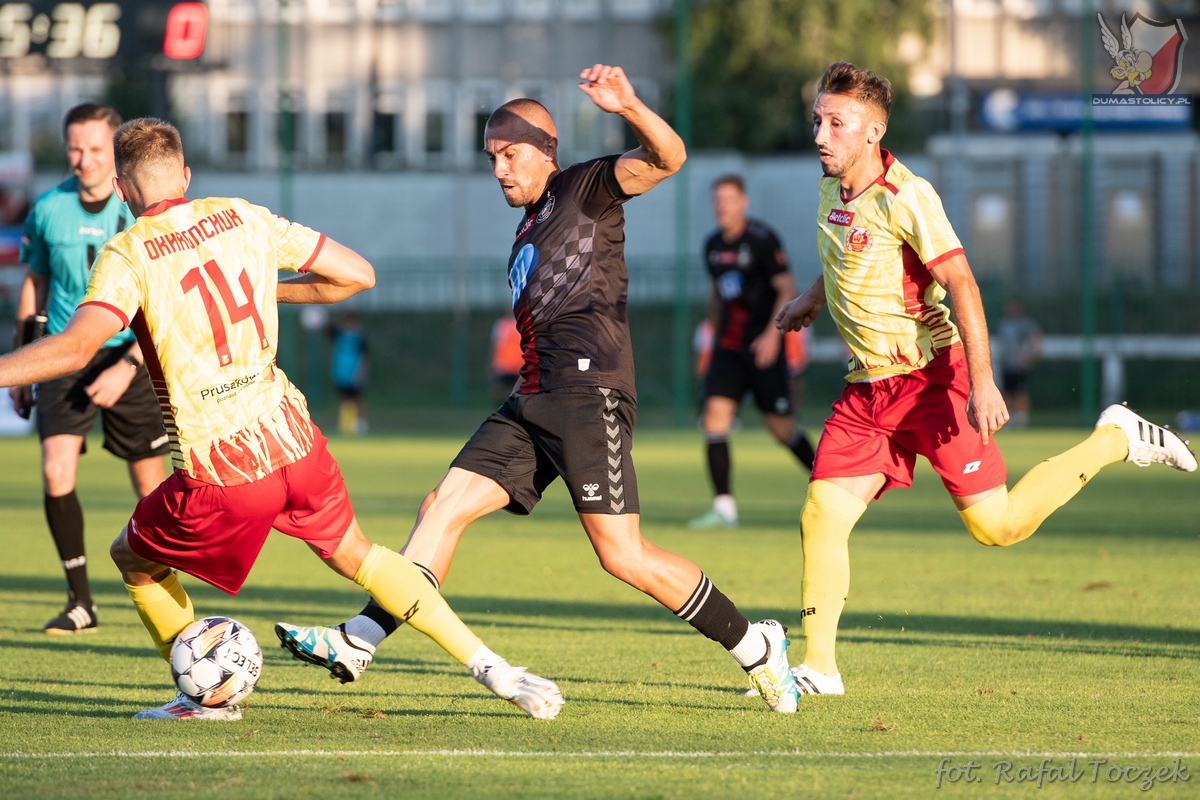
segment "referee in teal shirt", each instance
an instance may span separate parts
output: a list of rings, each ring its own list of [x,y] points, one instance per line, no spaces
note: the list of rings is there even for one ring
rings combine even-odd
[[[68,601],[64,611],[45,625],[46,634],[67,635],[97,630],[97,617],[87,578],[83,514],[75,490],[78,461],[98,412],[101,416],[105,449],[127,462],[133,486],[140,500],[164,480],[163,458],[169,451],[160,409],[132,332],[125,330],[111,338],[82,371],[32,387],[14,387],[9,390],[16,411],[25,417],[36,404],[38,431],[42,447],[45,514],[68,581]],[[122,121],[113,109],[86,102],[71,109],[64,120],[65,151],[73,176],[38,198],[26,219],[20,259],[28,266],[17,309],[17,346],[39,335],[61,333],[86,291],[94,259],[105,241],[134,222],[127,206],[114,194],[113,134]]]

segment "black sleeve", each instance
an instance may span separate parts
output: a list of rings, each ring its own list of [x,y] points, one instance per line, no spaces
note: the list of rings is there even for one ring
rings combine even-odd
[[[763,236],[760,242],[762,264],[764,273],[769,277],[784,273],[789,269],[787,259],[780,241],[773,231],[763,226]]]
[[[715,241],[719,233],[715,233],[706,239],[703,249],[703,256],[705,267],[711,277],[716,277],[716,272],[712,258],[712,254],[715,248]]]
[[[579,208],[590,218],[598,219],[624,203],[631,197],[622,190],[616,178],[615,167],[620,155],[612,155],[573,165],[567,171],[568,188],[573,194]]]

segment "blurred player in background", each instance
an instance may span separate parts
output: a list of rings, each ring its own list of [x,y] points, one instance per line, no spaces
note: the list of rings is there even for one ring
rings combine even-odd
[[[237,198],[185,199],[190,176],[176,128],[156,119],[140,119],[122,125],[115,136],[117,189],[138,220],[102,249],[82,304],[61,332],[0,359],[0,385],[9,386],[45,380],[79,369],[112,335],[131,327],[142,345],[165,420],[175,472],[140,503],[110,550],[133,602],[160,654],[169,661],[172,641],[194,618],[192,603],[172,569],[182,570],[230,594],[238,593],[272,527],[306,542],[332,569],[363,587],[381,606],[434,639],[490,689],[535,716],[552,718],[563,704],[556,685],[505,663],[481,643],[407,559],[362,537],[338,467],[318,429],[310,421],[305,398],[276,366],[278,303],[336,303],[374,284],[374,270],[362,257],[314,232]],[[240,708],[201,708],[179,692],[174,700],[136,716],[151,719],[240,719]],[[277,285],[277,270],[299,271],[304,275]]]
[[[583,527],[605,571],[652,597],[731,653],[774,711],[795,712],[798,695],[787,665],[785,629],[773,619],[751,624],[692,562],[649,543],[641,534],[636,476],[630,453],[636,412],[633,360],[626,309],[628,280],[624,257],[624,203],[674,174],[687,158],[683,142],[665,122],[641,103],[621,68],[597,65],[582,71],[580,88],[604,111],[621,115],[641,143],[634,151],[558,168],[555,121],[541,104],[529,99],[510,100],[492,114],[485,128],[485,148],[509,206],[526,210],[510,254],[509,275],[513,306],[524,349],[521,386],[481,426],[452,463],[441,483],[426,497],[404,552],[423,570],[435,588],[445,580],[462,533],[472,521],[500,509],[523,515],[531,512],[548,486],[562,476]],[[347,681],[356,679],[397,622],[391,612],[369,604],[358,616],[332,629],[279,625],[280,638]],[[536,562],[536,553],[516,552],[513,561],[522,569]]]
[[[345,435],[361,436],[369,432],[364,395],[369,365],[367,344],[364,328],[354,312],[348,311],[340,315],[330,331],[331,341],[331,379],[340,396],[339,413],[339,432]]]
[[[494,399],[500,402],[512,394],[520,378],[520,372],[524,362],[521,335],[511,310],[494,321],[491,334],[491,355],[489,363],[489,381]]]
[[[169,452],[159,407],[145,369],[141,351],[131,331],[116,332],[79,371],[30,386],[16,386],[9,390],[15,410],[27,418],[36,401],[38,434],[41,441],[45,515],[68,582],[68,600],[64,611],[44,626],[46,634],[65,635],[96,631],[98,621],[87,575],[83,512],[75,491],[78,462],[97,414],[101,415],[105,449],[127,462],[133,489],[140,500],[164,480],[163,457]],[[133,215],[113,190],[114,165],[113,134],[122,121],[113,109],[88,102],[70,109],[64,120],[65,150],[73,176],[39,197],[27,218],[20,259],[28,266],[16,313],[17,347],[42,335],[61,333],[84,295],[96,256],[106,241],[133,222]]]
[[[775,233],[761,221],[746,216],[749,204],[742,176],[731,174],[718,177],[712,188],[713,211],[720,228],[705,241],[705,258],[713,283],[711,304],[714,334],[711,362],[705,374],[703,424],[707,445],[707,461],[714,492],[713,508],[688,524],[691,528],[737,527],[738,513],[732,490],[729,430],[745,394],[752,393],[769,432],[790,450],[808,471],[813,467],[813,448],[794,418],[787,361],[782,333],[771,323],[775,315],[796,293],[781,244]]]
[[[887,80],[846,63],[835,63],[822,77],[813,113],[815,138],[823,170],[817,224],[823,275],[778,314],[776,322],[784,331],[810,325],[826,305],[852,353],[846,387],[825,424],[801,520],[804,557],[802,600],[807,649],[803,663],[794,669],[801,693],[841,694],[845,691],[834,657],[836,629],[849,589],[848,535],[869,504],[891,488],[910,486],[917,454],[926,457],[941,477],[971,535],[982,544],[1008,546],[1028,538],[1053,511],[1068,501],[1104,466],[1124,459],[1144,467],[1154,461],[1187,471],[1196,470],[1196,459],[1180,438],[1117,404],[1103,411],[1091,436],[1079,445],[1034,467],[1008,492],[1004,462],[992,436],[1009,418],[993,379],[986,323],[979,292],[960,244],[932,187],[880,147],[890,113],[891,89]]]
[[[1030,422],[1031,404],[1029,389],[1029,374],[1041,356],[1043,336],[1040,326],[1027,314],[1021,299],[1013,297],[1006,302],[997,337],[1001,346],[1002,366],[1002,382],[1004,398],[1011,414],[1009,424],[1015,428],[1026,428]]]

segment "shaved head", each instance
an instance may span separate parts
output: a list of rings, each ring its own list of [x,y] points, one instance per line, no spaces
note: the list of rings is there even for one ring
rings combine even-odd
[[[489,118],[485,130],[485,138],[501,140],[507,143],[525,143],[544,150],[549,140],[557,137],[556,127],[548,110],[538,101],[527,98],[518,98],[505,103],[495,110]]]
[[[485,127],[485,150],[508,204],[513,207],[529,207],[540,199],[550,175],[557,171],[557,131],[550,113],[540,102],[527,98],[518,98],[505,103],[492,113]]]

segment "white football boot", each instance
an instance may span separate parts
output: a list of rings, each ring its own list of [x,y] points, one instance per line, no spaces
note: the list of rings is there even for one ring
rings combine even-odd
[[[840,673],[831,676],[821,673],[802,663],[791,670],[796,680],[798,690],[801,694],[816,695],[843,695],[845,692]]]
[[[553,682],[530,673],[523,667],[515,667],[498,657],[476,665],[470,669],[473,677],[499,697],[517,706],[535,719],[550,720],[555,718],[565,702],[557,685]]]
[[[786,637],[787,628],[777,621],[768,619],[751,624],[751,629],[759,631],[763,634],[767,644],[766,662],[750,670],[747,674],[753,692],[761,696],[772,711],[784,713],[794,713],[797,708],[799,695],[795,680],[789,668],[786,653],[789,642]]]
[[[1161,426],[1154,425],[1123,404],[1114,404],[1103,410],[1096,424],[1096,428],[1113,423],[1122,429],[1128,440],[1128,455],[1125,460],[1144,468],[1152,463],[1162,463],[1186,472],[1193,472],[1198,468],[1195,454],[1189,449],[1188,444],[1173,432]]]
[[[274,629],[282,647],[292,653],[294,658],[326,669],[343,684],[357,680],[371,663],[376,648],[370,643],[345,631],[344,624],[339,624],[336,628],[295,626],[285,623],[277,623]]]
[[[144,710],[134,715],[134,719],[148,719],[161,720],[172,719],[176,720],[185,719],[191,719],[225,721],[237,721],[242,719],[242,712],[240,707],[236,706],[220,708],[209,708],[198,705],[180,692],[174,699],[158,708]]]

